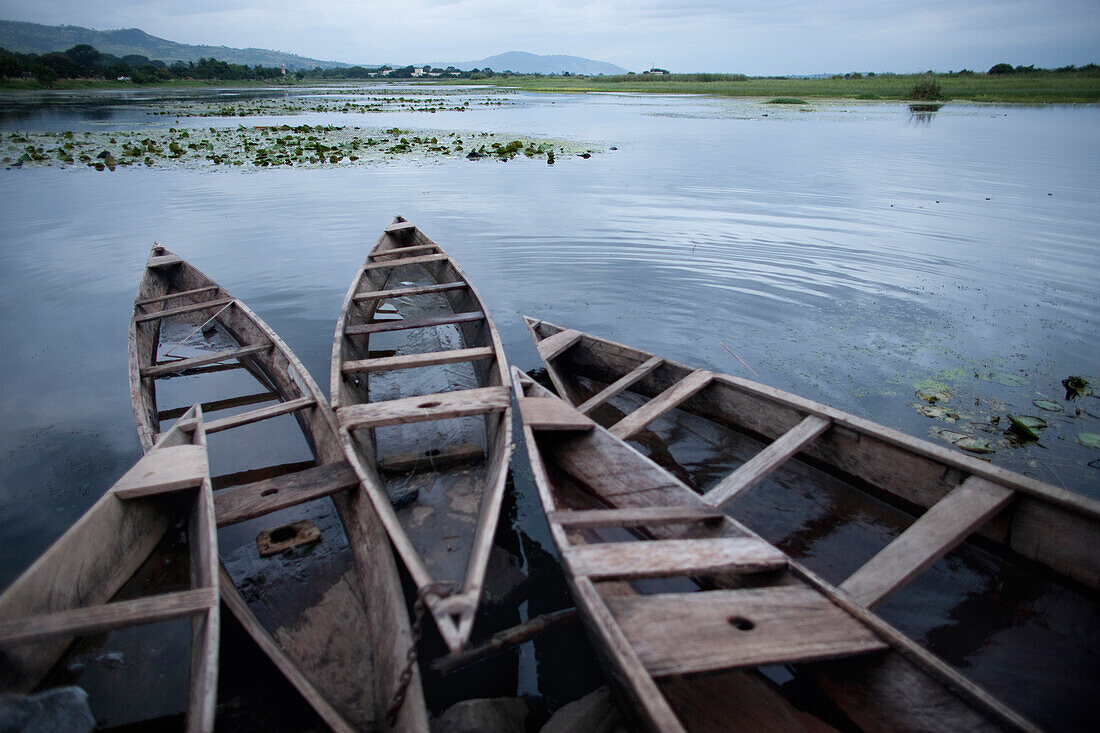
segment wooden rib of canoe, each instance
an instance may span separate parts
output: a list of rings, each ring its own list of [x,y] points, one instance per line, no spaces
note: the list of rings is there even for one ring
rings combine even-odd
[[[749,436],[767,446],[713,486],[700,486],[701,500],[713,507],[723,507],[790,461],[803,462],[859,491],[916,516],[906,529],[838,585],[844,597],[868,609],[874,608],[964,541],[1022,567],[1031,567],[1091,596],[1100,585],[1100,502],[1026,477],[795,395],[740,378],[691,368],[636,349],[532,318],[525,318],[554,387],[584,414],[601,422],[615,438],[636,439],[659,417],[703,419],[732,434]],[[609,403],[624,392],[630,398]]]
[[[270,630],[262,624],[223,565],[220,570],[221,597],[254,640],[332,730],[381,729],[427,731],[427,717],[418,671],[414,666],[402,705],[391,721],[386,714],[397,694],[412,638],[396,564],[382,525],[344,458],[334,416],[316,382],[282,340],[246,306],[192,265],[159,245],[152,249],[136,299],[129,340],[131,397],[139,436],[146,451],[153,445],[161,422],[177,411],[157,403],[157,381],[185,375],[198,376],[196,391],[221,370],[243,370],[247,373],[245,393],[204,402],[206,414],[224,410],[231,414],[206,421],[206,432],[212,435],[292,414],[314,460],[277,466],[260,466],[213,478],[215,516],[219,528],[227,528],[276,512],[303,511],[332,500],[355,569],[316,600],[322,588],[302,588],[291,605],[304,606],[292,621]],[[169,353],[191,345],[200,331],[230,348],[198,349],[186,358],[168,358]],[[369,662],[370,674],[360,680],[334,651],[336,647]],[[347,589],[338,613],[323,604],[341,589]],[[167,343],[161,332],[170,326],[175,344]]]
[[[621,439],[514,368],[513,378],[534,478],[577,605],[627,713],[648,730],[665,732],[727,730],[815,731],[840,730],[1036,730],[1034,726],[839,590],[830,585],[716,507]],[[782,664],[808,693],[797,706],[772,685],[759,668]]]
[[[26,693],[35,689],[78,637],[191,617],[192,621],[187,731],[213,731],[216,696],[219,629],[219,602],[214,512],[201,410],[196,404],[63,535],[0,596],[0,690]],[[190,566],[190,589],[142,595],[142,582],[135,577],[168,532],[185,519]]]
[[[451,652],[463,648],[470,636],[499,516],[511,450],[510,383],[500,338],[480,295],[448,253],[400,215],[385,230],[352,280],[337,323],[332,357],[330,395],[338,419],[347,456],[434,619],[442,637]],[[395,509],[383,474],[403,474],[397,481],[407,484],[411,474],[422,473],[423,488],[413,501]],[[371,348],[386,339],[394,349]],[[442,470],[463,463],[459,472]],[[426,504],[429,494],[435,497],[436,504]]]

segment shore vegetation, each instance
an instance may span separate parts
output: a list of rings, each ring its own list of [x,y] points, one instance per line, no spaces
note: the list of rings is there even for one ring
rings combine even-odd
[[[64,51],[45,54],[18,54],[0,48],[0,89],[86,88],[117,87],[133,84],[175,86],[231,85],[236,86],[321,84],[376,80],[401,80],[424,84],[480,84],[542,92],[600,92],[690,94],[717,96],[794,100],[817,99],[964,101],[1008,103],[1100,103],[1100,65],[1066,66],[1054,69],[999,63],[984,72],[969,70],[907,74],[859,72],[812,77],[767,76],[754,78],[743,74],[694,73],[653,73],[595,76],[518,74],[508,70],[417,67],[353,67],[285,71],[280,68],[232,64],[211,58],[170,64],[140,56],[114,57],[85,44]]]

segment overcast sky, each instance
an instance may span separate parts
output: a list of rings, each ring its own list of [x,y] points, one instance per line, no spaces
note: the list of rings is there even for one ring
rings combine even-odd
[[[801,0],[534,0],[323,0],[319,3],[293,0],[0,0],[0,19],[84,26],[101,30],[136,27],[158,37],[183,43],[268,48],[320,59],[366,64],[391,63],[403,64],[476,60],[509,50],[574,55],[614,63],[637,72],[656,65],[678,72],[704,71],[739,72],[757,75],[860,71],[983,70],[998,62],[1049,67],[1100,62],[1100,0],[833,0],[824,3]]]

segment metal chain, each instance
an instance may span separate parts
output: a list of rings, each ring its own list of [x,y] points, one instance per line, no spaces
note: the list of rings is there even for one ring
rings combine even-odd
[[[427,584],[418,589],[417,599],[414,605],[414,620],[411,628],[412,634],[412,642],[407,652],[406,665],[399,677],[398,687],[394,694],[393,700],[386,714],[388,724],[392,728],[396,723],[397,717],[404,702],[418,656],[417,647],[421,638],[423,621],[426,605],[425,598],[431,592],[441,598],[445,598],[453,594],[455,583],[448,581],[439,581]]]

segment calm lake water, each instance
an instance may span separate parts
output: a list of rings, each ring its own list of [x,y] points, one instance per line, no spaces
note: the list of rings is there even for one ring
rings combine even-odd
[[[688,364],[756,379],[924,438],[937,426],[990,440],[992,462],[1100,499],[1100,451],[1077,442],[1081,433],[1100,433],[1100,401],[1090,396],[1068,403],[1060,380],[1075,374],[1100,382],[1100,135],[1100,106],[1038,107],[952,104],[923,115],[897,103],[817,102],[804,108],[698,97],[509,94],[497,106],[458,113],[317,114],[240,119],[155,117],[135,98],[0,100],[0,130],[133,130],[148,125],[187,127],[317,123],[401,129],[482,131],[583,141],[599,152],[588,159],[416,162],[305,170],[12,169],[0,171],[0,517],[0,587],[5,586],[53,541],[140,455],[128,393],[126,335],[135,292],[150,245],[157,241],[191,261],[249,305],[276,330],[326,387],[334,323],[354,270],[395,212],[407,217],[454,256],[485,296],[512,364],[532,370],[539,360],[519,316],[527,314],[639,347]],[[1066,610],[1059,592],[1027,602],[1026,619],[964,645],[953,662],[1002,695],[1023,684],[1038,691],[1013,704],[1046,724],[1080,725],[1100,679],[1096,613]],[[886,617],[929,645],[953,644],[958,594],[883,608]],[[513,526],[522,555],[552,550],[521,444],[514,460]],[[551,679],[569,674],[522,651],[512,691],[542,691],[553,708],[598,683],[598,672],[550,696]],[[948,388],[960,420],[950,425],[915,412],[916,389],[932,385]],[[1008,413],[1042,416],[1048,423],[1037,443],[1015,447],[1001,434]],[[1035,664],[1026,642],[1011,645],[1019,624],[1053,627],[1049,664]],[[1044,412],[1034,400],[1057,400],[1066,412]],[[996,673],[1014,663],[1031,669],[1017,676]]]

